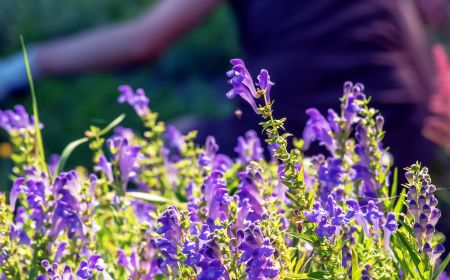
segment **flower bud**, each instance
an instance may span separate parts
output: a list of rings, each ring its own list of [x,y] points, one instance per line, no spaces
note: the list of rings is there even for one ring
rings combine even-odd
[[[430,242],[431,243],[433,235],[434,235],[435,231],[435,227],[433,225],[429,224],[428,224],[426,228],[426,238],[427,242]]]
[[[416,222],[417,220],[418,222],[418,214],[419,216],[418,211],[418,207],[415,200],[411,200],[408,204],[408,209],[410,213],[414,216]]]
[[[434,247],[431,259],[432,264],[433,263],[444,253],[445,249],[443,245],[439,244]]]
[[[422,208],[422,213],[428,217],[429,217],[431,213],[431,209],[429,205],[428,204],[424,204]]]
[[[425,196],[421,195],[420,195],[418,199],[418,204],[419,208],[422,208],[426,202],[426,200]]]
[[[428,190],[432,192],[435,192],[436,190],[436,186],[432,184],[431,184],[428,186]]]
[[[409,184],[412,185],[414,184],[414,173],[411,171],[407,171],[405,174],[405,176]]]
[[[421,224],[415,223],[413,227],[413,231],[418,241],[419,246],[420,245],[422,240],[422,237],[424,232],[421,226],[419,225]]]
[[[426,228],[427,223],[428,225],[428,218],[425,214],[421,213],[423,214],[420,214],[419,219],[419,223],[422,229],[423,230],[427,229]]]
[[[430,216],[430,225],[431,223],[434,227],[441,216],[441,212],[438,208],[434,208],[431,213]]]
[[[432,251],[432,248],[430,244],[431,243],[425,242],[424,246],[423,247],[423,252],[428,255],[428,256],[431,260]]]
[[[410,187],[407,193],[407,200],[417,200],[417,189],[415,187],[411,187],[411,189]]]

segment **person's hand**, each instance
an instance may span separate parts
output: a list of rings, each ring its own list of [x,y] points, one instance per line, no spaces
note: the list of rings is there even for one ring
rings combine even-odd
[[[450,65],[444,48],[440,45],[433,46],[433,53],[437,72],[436,87],[437,91],[432,96],[428,105],[429,113],[428,117],[426,118],[422,129],[422,133],[426,138],[442,147],[447,151],[450,151]]]
[[[13,91],[19,89],[24,88],[28,85],[28,81],[24,57],[22,52],[19,52],[4,59],[0,59],[0,102],[4,101]],[[34,66],[35,62],[35,53],[34,49],[29,49],[27,53],[28,55],[29,63],[32,70],[33,78],[38,78],[39,74]]]

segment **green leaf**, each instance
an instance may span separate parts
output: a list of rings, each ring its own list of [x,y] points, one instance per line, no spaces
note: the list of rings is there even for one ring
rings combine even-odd
[[[409,264],[403,259],[405,258],[400,258],[396,249],[394,249],[391,251],[395,254],[394,255],[401,267],[406,276],[410,275],[410,276],[414,275],[411,270],[410,271]],[[403,254],[400,248],[399,251]]]
[[[82,138],[72,142],[68,145],[65,148],[61,154],[58,164],[55,171],[55,176],[56,176],[63,170],[68,159],[72,153],[78,146],[89,141],[89,138],[85,137],[83,138]]]
[[[169,199],[162,196],[157,195],[148,193],[138,192],[126,192],[125,196],[131,198],[139,199],[144,200],[151,203],[158,204],[173,204],[178,206],[182,205],[180,202]]]
[[[450,253],[449,253],[439,266],[437,270],[435,272],[432,279],[435,280],[437,280],[442,272],[443,272],[449,263],[450,261]]]
[[[61,172],[63,171],[68,159],[74,150],[79,146],[89,141],[89,137],[84,137],[82,138],[74,141],[70,143],[65,148],[61,154],[55,173],[55,177],[56,176]],[[120,116],[115,119],[98,133],[98,136],[101,136],[107,133],[113,128],[119,124],[125,118],[125,114],[121,114]]]
[[[393,175],[393,179],[391,191],[390,195],[391,197],[396,195],[398,186],[398,168],[395,168],[394,171]]]
[[[393,209],[394,213],[401,213],[401,212],[403,208],[406,195],[406,189],[402,189],[402,190],[398,199]]]
[[[297,273],[282,274],[280,275],[282,279],[329,279],[330,275],[328,272],[324,271],[317,271],[309,273],[305,273],[295,274]]]
[[[126,115],[124,114],[122,114],[115,119],[107,126],[101,130],[98,134],[98,136],[102,136],[107,133],[112,129],[122,122],[124,119]]]
[[[300,207],[302,207],[302,205],[298,202],[296,197],[295,196],[295,195],[288,191],[286,191],[287,196],[291,199],[294,203],[295,204]],[[285,182],[284,180],[283,183]]]
[[[404,254],[402,255],[407,256],[405,260],[404,261],[408,263],[409,269],[411,271],[417,271],[420,277],[419,279],[424,279],[424,277],[420,269],[421,260],[416,250],[411,247],[410,243],[409,243],[404,235],[404,233],[399,230],[395,232],[393,240],[397,246],[395,247],[402,248],[403,251],[405,251],[405,248],[408,254]],[[410,264],[409,260],[411,260],[413,264]]]
[[[22,34],[20,37],[21,45],[24,57],[27,75],[31,92],[34,121],[35,128],[36,134],[37,150],[42,168],[46,171],[49,176],[51,176],[45,159],[45,155],[42,137],[41,131],[39,125],[39,117],[37,101],[34,84],[27,54],[24,40]]]
[[[360,279],[361,277],[361,269],[359,269],[359,266],[358,255],[356,251],[357,250],[352,250],[352,279]]]
[[[309,273],[307,275],[308,278],[306,279],[325,279],[329,277],[330,276],[328,272],[326,271],[317,271]]]
[[[299,233],[287,232],[288,235],[292,236],[305,241],[311,244],[313,244],[318,241],[317,237],[311,235],[303,234]]]
[[[411,226],[401,219],[397,219],[398,223],[403,226],[408,233],[412,235],[414,235],[413,230],[411,227]]]

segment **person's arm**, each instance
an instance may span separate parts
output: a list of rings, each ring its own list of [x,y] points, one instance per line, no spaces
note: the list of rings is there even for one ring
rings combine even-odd
[[[34,48],[36,59],[35,66],[42,75],[55,75],[73,73],[117,67],[149,60],[155,57],[172,42],[191,29],[209,14],[221,0],[161,0],[145,14],[134,20],[113,25],[89,31],[66,38],[38,45]]]

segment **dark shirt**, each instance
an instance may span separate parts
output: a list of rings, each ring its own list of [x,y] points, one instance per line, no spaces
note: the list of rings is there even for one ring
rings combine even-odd
[[[276,117],[287,117],[286,129],[300,138],[306,121],[305,109],[316,106],[323,114],[330,107],[337,109],[342,91],[342,86],[345,81],[361,82],[365,85],[366,93],[373,98],[372,106],[380,110],[386,120],[385,124],[386,135],[384,143],[394,155],[396,164],[402,168],[418,159],[427,162],[426,157],[430,155],[428,143],[424,142],[420,132],[423,115],[418,109],[420,104],[424,105],[430,93],[433,73],[426,38],[412,1],[392,0],[233,0],[231,3],[236,15],[245,62],[255,78],[261,68],[268,69],[272,80],[276,85],[272,87],[271,96],[275,101],[274,108]],[[240,104],[243,115],[242,119],[234,122],[227,128],[221,127],[224,135],[218,137],[234,137],[250,128],[258,130],[259,116],[255,115],[247,104]],[[229,140],[229,147],[235,141]]]
[[[367,93],[373,96],[376,102],[387,103],[422,103],[429,92],[432,71],[424,33],[416,16],[415,10],[410,1],[384,0],[233,0],[232,5],[236,15],[240,32],[240,38],[246,61],[251,72],[256,73],[262,68],[268,69],[272,79],[277,84],[273,89],[273,96],[281,107],[288,110],[296,105],[318,106],[335,104],[340,96],[343,83],[348,80],[365,84]]]

